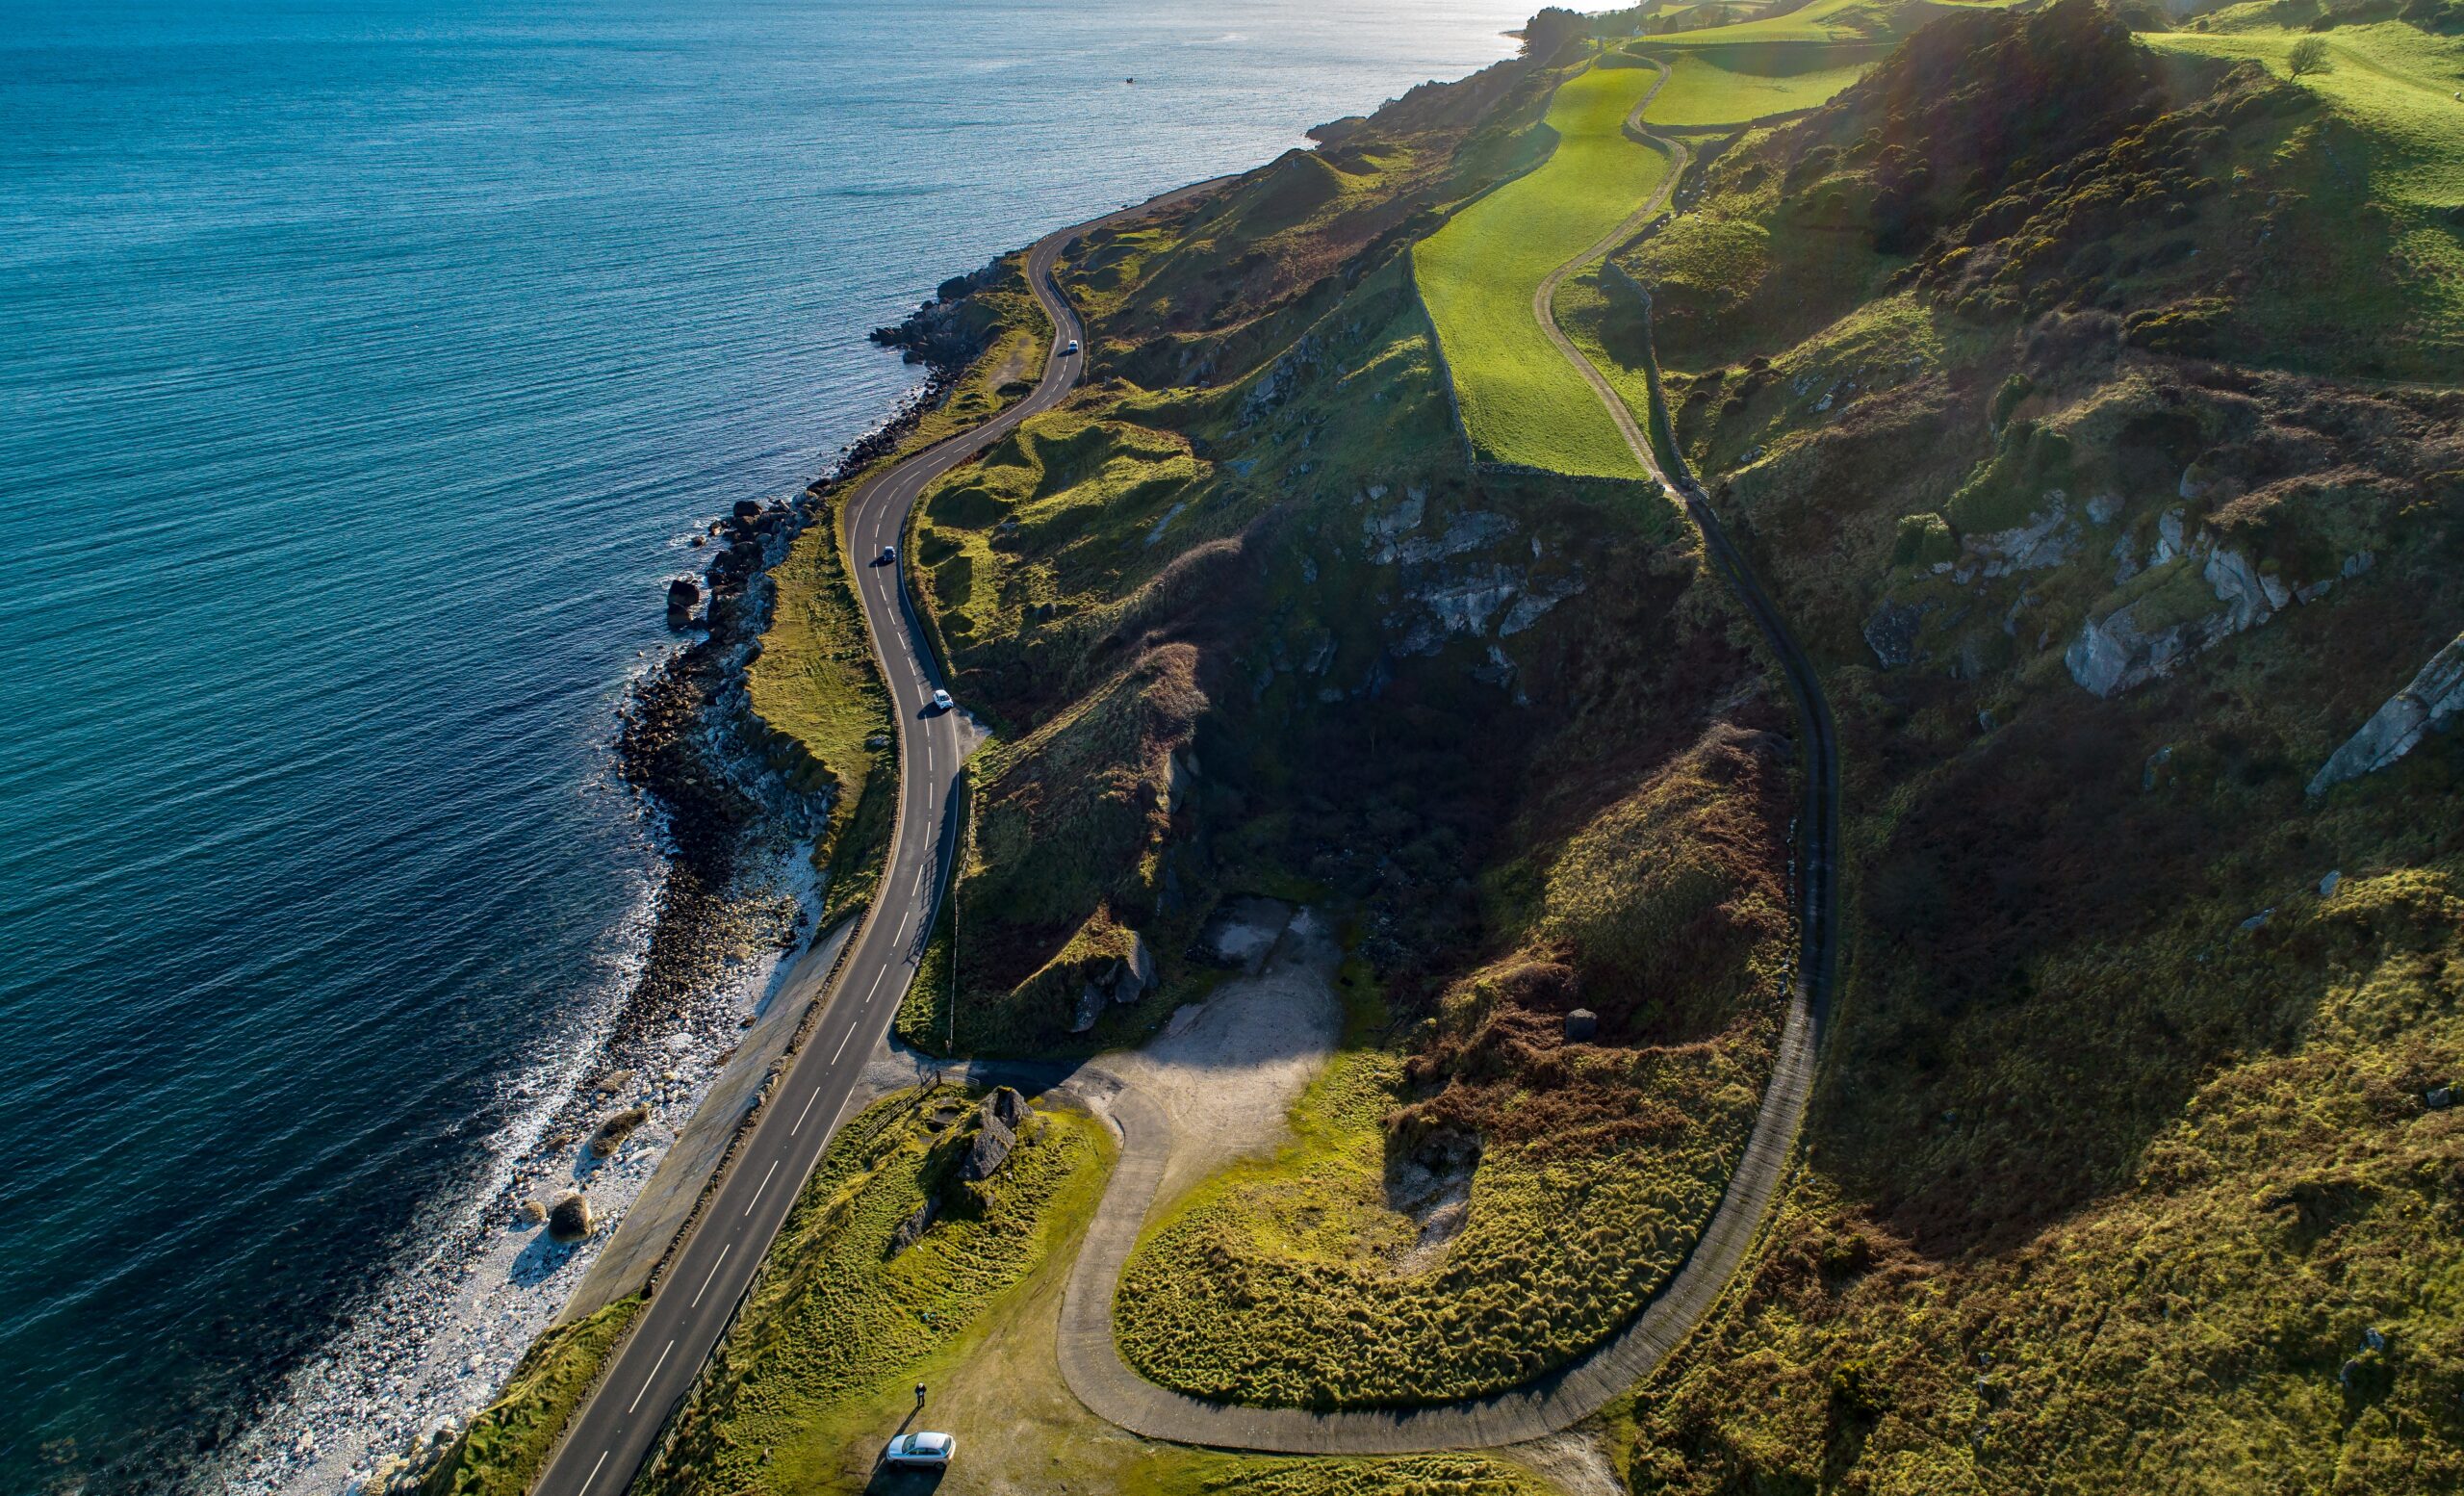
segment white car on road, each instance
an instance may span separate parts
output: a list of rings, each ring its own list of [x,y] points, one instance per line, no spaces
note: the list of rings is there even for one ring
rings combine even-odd
[[[952,709],[954,703],[949,693],[944,689],[937,689],[932,693],[930,709],[936,712],[944,712]]]
[[[892,1439],[885,1451],[884,1461],[890,1466],[947,1466],[955,1451],[955,1437],[945,1432],[920,1432],[899,1435]]]
[[[1065,357],[1078,354],[1081,350],[1080,340],[1072,339],[1067,341],[1062,354]]]

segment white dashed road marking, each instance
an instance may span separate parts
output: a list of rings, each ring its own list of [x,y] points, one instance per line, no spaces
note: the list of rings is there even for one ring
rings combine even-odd
[[[688,1308],[697,1306],[707,1290],[719,1267],[724,1261],[733,1243],[723,1244],[719,1256],[714,1263],[703,1285],[689,1304]]]
[[[637,1409],[642,1399],[647,1393],[668,1354],[674,1349],[675,1341],[672,1337],[667,1345],[662,1351],[632,1403],[628,1408],[628,1414]]]
[[[744,1214],[749,1215],[754,1204],[757,1201],[770,1179],[776,1173],[779,1163],[775,1159],[765,1174],[761,1184],[757,1188],[745,1208]]]

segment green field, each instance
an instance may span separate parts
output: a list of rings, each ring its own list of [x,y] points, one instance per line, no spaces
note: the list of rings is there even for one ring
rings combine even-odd
[[[1583,380],[1548,340],[1532,316],[1532,297],[1549,273],[1614,228],[1649,196],[1666,169],[1665,158],[1623,135],[1622,122],[1659,77],[1655,69],[1629,66],[1589,69],[1561,86],[1546,117],[1559,143],[1544,165],[1482,198],[1415,248],[1414,270],[1450,370],[1466,427],[1481,458],[1582,476],[1635,477],[1639,471],[1617,429]]]
[[[1671,80],[1646,110],[1648,123],[1681,128],[1737,124],[1766,116],[1817,107],[1855,80],[1887,48],[1872,43],[1782,42],[1668,47]],[[1667,38],[1638,45],[1637,51],[1681,41],[1684,38]]]
[[[2464,87],[2464,43],[2399,22],[2341,27],[2317,35],[2331,61],[2327,69],[2297,79],[2377,138],[2388,153],[2373,165],[2373,185],[2379,195],[2420,207],[2451,209],[2464,201],[2464,104],[2454,97]],[[2143,35],[2143,41],[2161,50],[2263,63],[2277,74],[2290,76],[2293,45],[2313,34],[2269,26],[2238,30]]]
[[[1892,42],[1943,15],[1958,11],[1991,8],[2008,0],[1980,0],[1976,3],[1953,3],[1949,0],[1817,0],[1813,3],[1781,14],[1732,25],[1650,37],[1637,44],[1647,47],[1718,48],[1749,43]]]
[[[2295,263],[2249,297],[2243,312],[2253,331],[2294,367],[2343,364],[2408,377],[2447,377],[2464,355],[2464,40],[2394,21],[2307,33],[2265,21],[2269,7],[2244,6],[2205,18],[2208,30],[2143,36],[2150,47],[2169,53],[2259,63],[2280,77],[2291,77],[2293,47],[2313,39],[2325,47],[2326,67],[2293,79],[2326,104],[2326,116],[2291,134],[2272,160],[2252,162],[2247,169],[2304,207],[2303,221],[2290,222],[2272,239]],[[2339,329],[2343,343],[2316,344],[2322,327]]]

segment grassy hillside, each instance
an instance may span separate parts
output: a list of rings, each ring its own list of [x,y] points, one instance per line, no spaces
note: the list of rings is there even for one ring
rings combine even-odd
[[[951,1198],[947,1162],[969,1126],[962,1094],[949,1089],[892,1097],[860,1114],[834,1141],[789,1222],[728,1345],[681,1416],[679,1434],[634,1489],[757,1493],[938,1490],[956,1496],[1014,1490],[1029,1476],[1140,1496],[1541,1496],[1542,1488],[1512,1465],[1485,1457],[1445,1455],[1380,1460],[1275,1458],[1215,1454],[1149,1443],[1095,1423],[1062,1387],[1052,1358],[1053,1318],[1070,1256],[1103,1186],[1110,1143],[1101,1126],[1080,1113],[1044,1113],[980,1203],[952,1209],[903,1251],[891,1253],[893,1231],[932,1193]],[[944,1477],[893,1476],[874,1468],[881,1448],[897,1430],[915,1426],[958,1431],[962,1457]],[[919,1380],[929,1389],[920,1414],[911,1389]]]
[[[1821,662],[1848,746],[1853,958],[1804,1178],[1744,1290],[1618,1423],[1636,1490],[2440,1490],[2458,1470],[2454,1125],[2426,1099],[2461,1061],[2453,983],[2454,747],[2322,798],[2304,787],[2337,742],[2464,624],[2449,565],[2464,498],[2449,315],[2419,256],[2382,250],[2441,227],[2427,152],[2396,117],[2276,67],[2233,69],[2301,36],[2221,12],[2206,33],[2141,37],[2075,3],[2022,18],[1968,17],[1920,35],[1813,117],[1748,135],[1707,169],[1698,212],[1617,255],[1618,270],[1651,291],[1681,439]],[[1612,280],[1583,306],[1592,345],[1640,399],[1638,304]],[[2407,24],[2390,52],[2457,61],[2454,37]]]
[[[1659,76],[1655,68],[1596,66],[1570,78],[1558,89],[1546,119],[1557,142],[1545,162],[1464,210],[1413,251],[1416,281],[1439,338],[1470,440],[1480,458],[1581,476],[1632,478],[1640,476],[1616,428],[1532,319],[1531,298],[1546,276],[1638,209],[1664,174],[1666,159],[1625,135],[1622,123]]]
[[[1719,733],[1577,835],[1550,863],[1531,943],[1447,991],[1421,1045],[1398,1045],[1365,971],[1349,972],[1350,1042],[1294,1109],[1295,1146],[1279,1158],[1220,1174],[1163,1214],[1122,1276],[1115,1324],[1127,1359],[1154,1380],[1203,1396],[1278,1406],[1397,1406],[1473,1396],[1516,1385],[1579,1355],[1634,1314],[1685,1257],[1746,1141],[1777,1035],[1786,928],[1771,842],[1785,778],[1768,740]],[[1562,1018],[1579,993],[1600,1011],[1600,1043],[1565,1043]]]
[[[1056,1232],[1077,1229],[1099,1194],[1107,1141],[1090,1119],[1066,1113],[1034,1120],[1006,1166],[981,1191],[960,1183],[956,1172],[975,1126],[965,1094],[946,1088],[890,1096],[852,1121],[838,1134],[797,1202],[735,1330],[698,1386],[681,1436],[659,1453],[640,1489],[777,1491],[861,1487],[872,1457],[911,1406],[912,1367],[975,1334],[987,1310],[1046,1256]],[[931,1198],[939,1215],[905,1251],[894,1251],[892,1236]]]
[[[1678,213],[1561,291],[1560,316],[1638,408],[1656,348],[1675,438],[1819,667],[1844,741],[1844,970],[1805,1150],[1772,1226],[1707,1328],[1602,1423],[1635,1491],[2451,1490],[2464,1475],[2464,1108],[2442,1104],[2464,1074],[2464,744],[2434,732],[2393,766],[2312,793],[2321,764],[2464,627],[2464,376],[2447,261],[2460,240],[2438,94],[2464,85],[2445,9],[2236,7],[2174,31],[2078,0],[2022,9],[1823,3],[1639,41],[1685,53],[1670,110],[1711,123]],[[1526,61],[1322,132],[1323,143],[1068,255],[1103,377],[927,496],[916,546],[962,689],[1005,726],[981,773],[950,960],[960,1047],[1061,1052],[1132,1041],[1210,980],[1191,943],[1223,897],[1264,890],[1322,903],[1351,931],[1352,1028],[1294,1118],[1296,1146],[1168,1201],[1132,1260],[1116,1324],[1131,1359],[1170,1384],[1247,1401],[1380,1405],[1504,1385],[1578,1354],[1632,1312],[1700,1227],[1760,1084],[1789,926],[1790,719],[1689,530],[1582,458],[1587,387],[1473,420],[1484,458],[1513,444],[1568,477],[1473,465],[1455,436],[1432,321],[1472,413],[1459,342],[1513,381],[1544,255],[1513,241],[1630,212],[1642,148],[1608,137],[1652,69],[1574,64]],[[1277,1461],[1164,1450],[1091,1423],[1054,1380],[1049,1344],[1084,1170],[1071,1169],[1004,1285],[848,1400],[776,1415],[814,1484],[849,1483],[916,1375],[1003,1477],[1064,1465],[1103,1490],[1515,1489],[1520,1477],[1485,1460]],[[1162,986],[1073,1033],[1078,997],[1139,942]],[[1576,116],[1607,168],[1565,173],[1520,220],[1466,225],[1570,163]],[[1819,107],[1761,127],[1763,78]],[[811,1321],[783,1366],[836,1354]],[[2317,39],[2330,66],[2292,76],[2296,41]],[[753,1439],[712,1456],[756,1482]],[[847,1257],[847,1281],[874,1293],[885,1270]],[[1564,1038],[1575,1006],[1600,1016],[1591,1041]]]
[[[1662,47],[1658,43],[1688,39],[1654,39],[1653,43],[1630,48],[1639,56],[1662,56],[1671,65],[1670,83],[1650,104],[1644,118],[1650,124],[1687,129],[1732,124],[1817,106],[1853,81],[1885,49],[1869,43],[1797,42]]]

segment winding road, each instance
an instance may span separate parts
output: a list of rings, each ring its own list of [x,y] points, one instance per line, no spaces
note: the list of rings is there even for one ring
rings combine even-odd
[[[1681,496],[1713,560],[1752,615],[1786,684],[1803,735],[1804,793],[1796,838],[1801,952],[1773,1071],[1746,1147],[1717,1207],[1686,1260],[1661,1292],[1624,1328],[1574,1363],[1523,1386],[1484,1398],[1406,1409],[1318,1411],[1226,1405],[1173,1392],[1138,1376],[1121,1358],[1110,1323],[1118,1278],[1154,1201],[1171,1148],[1170,1123],[1160,1106],[1129,1090],[1112,1098],[1111,1117],[1123,1136],[1120,1157],[1068,1281],[1058,1331],[1058,1361],[1070,1389],[1098,1416],[1142,1435],[1183,1443],[1279,1453],[1373,1455],[1493,1446],[1543,1437],[1587,1417],[1655,1370],[1706,1317],[1745,1258],[1781,1191],[1809,1102],[1835,964],[1835,927],[1837,760],[1832,714],[1812,664],[1732,542],[1670,441],[1666,465],[1615,391],[1556,325],[1552,302],[1561,282],[1637,231],[1667,203],[1690,157],[1682,143],[1648,133],[1641,115],[1670,76],[1663,63],[1659,79],[1627,117],[1630,134],[1670,156],[1670,168],[1652,196],[1609,233],[1554,270],[1534,292],[1532,314],[1559,352],[1582,374],[1616,424],[1642,470]]]
[[[1060,402],[1081,375],[1084,359],[1061,351],[1083,334],[1077,317],[1052,282],[1052,265],[1068,240],[1090,229],[1150,212],[1213,184],[1203,183],[1045,236],[1028,251],[1027,278],[1055,329],[1042,377],[1031,393],[999,415],[864,480],[845,502],[843,515],[860,601],[898,719],[900,795],[886,870],[822,1013],[723,1175],[589,1400],[577,1412],[533,1490],[535,1496],[611,1496],[628,1488],[668,1417],[697,1379],[822,1151],[912,979],[937,905],[955,823],[950,814],[957,778],[973,733],[957,711],[934,711],[931,695],[944,684],[905,584],[906,566],[879,562],[885,547],[897,544],[910,509],[932,480],[982,451],[1024,420]]]
[[[1556,269],[1536,291],[1532,311],[1544,332],[1594,389],[1644,471],[1680,495],[1716,565],[1755,618],[1795,705],[1807,772],[1796,844],[1802,950],[1774,1070],[1745,1151],[1693,1251],[1662,1292],[1625,1328],[1575,1363],[1523,1387],[1479,1400],[1410,1409],[1321,1412],[1216,1404],[1170,1391],[1138,1377],[1119,1357],[1110,1319],[1119,1274],[1154,1201],[1171,1144],[1170,1122],[1157,1103],[1125,1087],[1107,1098],[1123,1148],[1067,1285],[1056,1350],[1066,1384],[1095,1415],[1148,1437],[1222,1448],[1307,1454],[1388,1454],[1510,1443],[1546,1435],[1586,1417],[1656,1368],[1708,1312],[1744,1259],[1781,1190],[1808,1103],[1833,975],[1837,758],[1830,709],[1810,661],[1669,445],[1666,465],[1610,385],[1556,326],[1551,302],[1558,286],[1662,210],[1688,161],[1684,146],[1644,131],[1640,115],[1668,79],[1662,77],[1628,118],[1634,135],[1669,154],[1672,167],[1652,197],[1609,234]],[[1202,184],[1044,237],[1028,253],[1028,281],[1054,322],[1052,352],[1035,391],[996,418],[876,475],[847,499],[844,521],[866,622],[898,711],[901,787],[886,872],[824,1010],[589,1400],[578,1411],[534,1490],[538,1496],[611,1496],[626,1489],[728,1326],[913,977],[947,867],[955,783],[972,733],[956,714],[931,711],[931,694],[943,684],[898,565],[874,564],[928,484],[1067,394],[1083,363],[1059,351],[1082,330],[1050,276],[1061,246],[1085,230],[1156,209],[1214,184]]]

